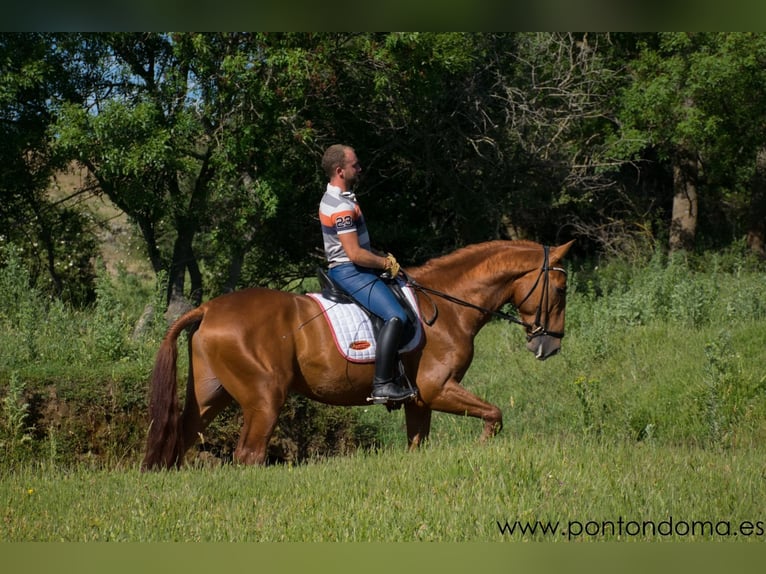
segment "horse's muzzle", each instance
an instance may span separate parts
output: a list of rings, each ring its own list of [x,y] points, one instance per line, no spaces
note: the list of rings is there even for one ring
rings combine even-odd
[[[527,348],[530,352],[534,353],[537,359],[544,360],[558,353],[561,347],[561,339],[559,338],[548,335],[540,335],[530,339],[527,343]]]

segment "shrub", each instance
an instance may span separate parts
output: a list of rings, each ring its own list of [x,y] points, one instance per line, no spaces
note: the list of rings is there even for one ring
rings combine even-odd
[[[12,373],[9,381],[7,393],[2,399],[2,414],[0,418],[0,449],[4,454],[3,459],[6,466],[12,466],[16,463],[22,462],[28,458],[31,452],[32,442],[31,428],[28,423],[29,406],[24,396],[24,385],[16,373]]]
[[[728,332],[723,332],[718,338],[705,346],[706,363],[705,368],[704,395],[700,403],[704,409],[702,415],[706,424],[709,444],[717,446],[729,446],[736,440],[736,436],[743,425],[747,427],[757,415],[757,405],[761,403],[766,395],[766,375],[758,381],[744,374],[741,364],[741,356],[733,348],[731,336]]]
[[[114,284],[106,272],[105,267],[101,266],[96,281],[96,298],[95,307],[91,316],[89,333],[96,351],[104,358],[110,360],[117,360],[125,356],[128,337],[128,327],[124,305],[117,295]]]
[[[16,332],[15,343],[8,348],[14,360],[29,360],[36,357],[38,351],[36,334],[45,312],[45,302],[39,292],[31,284],[30,274],[22,262],[20,250],[12,244],[3,246],[0,250],[0,294],[0,324],[4,324],[10,329]]]

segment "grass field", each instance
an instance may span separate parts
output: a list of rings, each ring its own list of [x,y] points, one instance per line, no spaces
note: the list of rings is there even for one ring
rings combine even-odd
[[[471,439],[451,445],[433,445],[414,455],[395,450],[358,454],[292,467],[247,468],[230,466],[142,475],[136,470],[109,471],[80,468],[74,471],[29,467],[4,479],[0,491],[3,510],[1,534],[2,541],[287,541],[296,542],[319,541],[439,541],[696,540],[764,540],[764,460],[760,449],[743,448],[725,453],[697,448],[627,444],[571,437],[505,436],[479,449]]]
[[[373,446],[345,454],[310,457],[306,462],[255,468],[196,462],[181,471],[141,474],[138,470],[143,429],[130,413],[144,411],[144,382],[156,341],[136,343],[123,338],[113,312],[128,314],[114,291],[92,317],[68,314],[55,306],[41,312],[19,292],[0,330],[2,390],[0,489],[0,541],[87,541],[400,542],[596,541],[716,540],[765,541],[766,460],[762,447],[766,433],[766,299],[762,270],[718,269],[713,260],[702,273],[669,261],[631,274],[615,267],[601,272],[596,285],[573,274],[563,353],[541,364],[524,349],[523,333],[516,327],[493,321],[477,337],[475,360],[463,384],[503,409],[505,426],[499,437],[479,446],[480,421],[436,413],[430,441],[417,453],[406,453],[403,414],[379,408],[352,408],[355,427],[374,433]],[[75,405],[92,404],[87,413],[103,452],[68,436],[68,425],[30,430],[25,392],[36,384],[60,394],[59,419],[78,416]],[[46,314],[48,321],[43,331],[24,331],[29,319]]]

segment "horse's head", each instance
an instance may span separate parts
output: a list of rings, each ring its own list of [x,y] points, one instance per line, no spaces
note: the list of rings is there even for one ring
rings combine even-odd
[[[531,270],[514,283],[513,301],[520,301],[516,306],[527,333],[527,349],[535,354],[538,359],[544,360],[554,355],[560,351],[565,324],[566,286],[566,271],[558,265],[573,243],[572,240],[564,245],[545,249],[540,267]]]

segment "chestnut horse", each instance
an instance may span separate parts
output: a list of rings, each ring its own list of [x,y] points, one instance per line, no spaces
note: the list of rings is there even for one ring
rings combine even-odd
[[[185,453],[219,412],[236,399],[243,412],[244,422],[234,456],[238,462],[260,465],[266,461],[268,443],[290,391],[330,405],[365,405],[370,392],[374,365],[349,362],[338,352],[329,329],[316,302],[308,296],[261,288],[250,288],[217,297],[182,315],[169,329],[159,349],[151,379],[150,426],[142,469],[180,467]],[[405,271],[405,275],[415,289],[424,323],[424,345],[401,357],[407,377],[417,387],[417,397],[404,404],[408,444],[414,448],[429,436],[432,410],[481,418],[484,423],[482,441],[502,429],[502,411],[467,390],[460,384],[473,358],[475,335],[495,314],[524,326],[528,347],[541,361],[559,352],[564,333],[566,274],[558,265],[573,242],[550,248],[527,241],[493,241],[469,246]],[[182,413],[177,394],[177,338],[189,327],[189,369],[185,403]],[[518,317],[502,313],[499,309],[508,301],[517,309]]]

